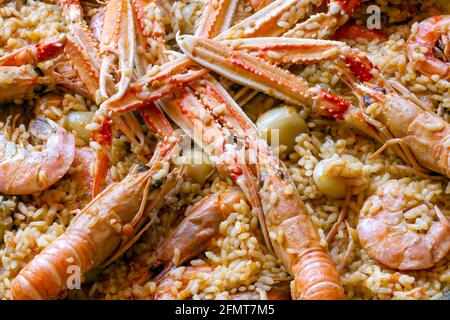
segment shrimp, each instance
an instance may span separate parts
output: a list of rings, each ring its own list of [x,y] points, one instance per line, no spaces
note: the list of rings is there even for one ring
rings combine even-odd
[[[178,150],[174,143],[165,146],[161,145],[148,165],[136,166],[122,181],[109,186],[86,206],[71,222],[65,233],[48,246],[21,270],[19,274],[12,282],[11,292],[13,299],[50,299],[57,298],[66,288],[68,281],[74,270],[80,275],[93,268],[105,265],[120,255],[134,243],[151,224],[152,220],[149,215],[159,210],[163,203],[163,196],[168,194],[169,190],[176,192],[179,180],[179,169],[175,169],[167,175],[163,184],[152,184],[152,177],[159,172]],[[147,204],[147,197],[152,189],[151,201]],[[149,219],[148,223],[143,225]]]
[[[388,129],[388,132],[396,139],[388,140],[385,146],[390,146],[393,142],[399,144],[402,149],[403,154],[402,158],[420,171],[423,171],[423,167],[448,177],[450,177],[450,164],[449,160],[450,144],[450,124],[432,112],[425,108],[417,98],[405,88],[398,83],[392,80],[385,83],[389,91],[383,88],[378,88],[372,89],[366,86],[360,85],[356,86],[358,92],[366,93],[366,102],[369,98],[369,103],[377,102],[379,105],[379,111],[374,118],[379,124],[374,124],[379,131],[384,131],[383,127]],[[383,147],[378,152],[374,153],[371,157],[375,156],[385,148]]]
[[[213,272],[213,267],[205,265],[207,266],[192,266],[184,267],[182,271],[181,277],[173,277],[170,273],[165,276],[160,280],[158,284],[155,292],[153,296],[153,300],[176,300],[179,291],[185,289],[191,280],[196,279],[199,273],[209,273]]]
[[[418,270],[432,267],[447,254],[450,249],[450,228],[448,220],[438,208],[433,207],[439,221],[432,221],[426,233],[416,231],[409,227],[405,217],[408,213],[418,208],[412,205],[411,196],[407,195],[399,181],[391,180],[378,188],[376,193],[367,199],[361,211],[357,228],[361,244],[373,258],[391,268],[402,270]]]
[[[30,99],[37,93],[41,93],[47,90],[48,86],[55,83],[51,77],[42,76],[35,72],[31,66],[23,66],[19,67],[15,66],[0,66],[0,74],[3,80],[0,86],[0,104],[4,104],[15,101],[18,99]]]
[[[62,178],[69,169],[74,159],[75,147],[74,137],[63,128],[51,120],[40,118],[31,122],[30,127],[30,131],[33,136],[43,140],[47,140],[45,147],[17,145],[9,140],[13,132],[8,123],[2,129],[0,135],[0,147],[1,151],[0,160],[0,192],[9,195],[23,195],[30,194],[42,191],[50,187]]]
[[[212,77],[207,77],[206,88],[199,88],[192,85],[204,100],[205,104],[201,103],[195,96],[187,95],[173,102],[164,99],[164,111],[186,132],[190,134],[197,143],[210,150],[218,159],[218,167],[223,166],[229,169],[231,176],[242,189],[252,206],[257,209],[261,226],[268,248],[272,246],[277,255],[294,278],[292,285],[292,295],[294,299],[343,299],[343,291],[337,271],[325,248],[321,245],[319,235],[286,169],[277,157],[273,155],[269,146],[258,137],[257,129],[235,103],[225,90],[218,85]],[[226,136],[224,132],[219,129],[221,125],[230,129],[237,138],[242,139],[249,148],[249,152],[260,155],[256,164],[257,174],[241,162],[232,162],[232,148],[229,144],[230,153],[226,152],[222,153],[220,149]],[[197,135],[196,127],[204,124],[203,129],[204,135]],[[209,114],[220,119],[220,123],[215,123]],[[317,266],[312,269],[307,266],[312,263]],[[204,123],[197,115],[203,115]],[[225,107],[218,108],[219,104]]]
[[[155,262],[152,267],[163,265],[165,270],[158,276],[160,277],[165,274],[169,269],[179,266],[183,264],[192,258],[197,256],[207,248],[213,238],[217,236],[220,223],[226,219],[234,211],[234,205],[244,198],[243,194],[237,187],[231,187],[221,191],[217,192],[203,199],[192,208],[185,219],[179,224],[156,250],[154,254]],[[174,252],[176,248],[180,254],[177,263],[173,263]]]
[[[153,270],[163,268],[156,276],[153,280],[158,283],[164,279],[169,271],[184,264],[204,251],[211,243],[212,239],[218,236],[218,231],[220,223],[226,219],[234,210],[234,204],[237,204],[244,196],[238,187],[227,187],[226,189],[219,191],[204,198],[190,209],[186,214],[187,215],[171,233],[155,249],[148,252],[138,258],[139,265],[146,265],[141,271],[143,275],[139,282],[149,281],[150,277],[149,268]],[[179,253],[177,260],[174,260],[175,250]]]
[[[407,49],[409,60],[419,72],[427,76],[437,75],[441,78],[446,79],[450,79],[450,46],[449,42],[450,34],[450,15],[444,15],[440,16],[433,16],[419,23],[417,30],[413,31],[407,42]]]

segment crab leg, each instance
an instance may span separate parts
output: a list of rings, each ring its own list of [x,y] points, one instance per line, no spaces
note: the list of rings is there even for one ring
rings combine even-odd
[[[165,43],[164,36],[165,38],[165,27],[159,18],[165,14],[161,5],[157,5],[159,1],[149,0],[133,0],[133,5],[138,23],[140,35],[136,35],[140,38],[139,42],[146,42],[151,48],[152,52],[156,53],[158,61],[153,61],[150,63],[156,64],[168,62],[167,56],[164,51],[168,49]],[[143,61],[143,65],[147,66],[147,63]]]
[[[110,101],[105,104],[106,109],[116,112],[124,112],[137,109],[149,103],[152,103],[174,91],[173,90],[201,77],[209,71],[203,68],[196,70],[191,70],[187,68],[194,63],[188,59],[177,59],[156,68],[156,73],[151,75],[148,74],[132,84],[129,89],[122,98],[116,101]],[[180,72],[185,72],[184,74]]]
[[[302,22],[298,23],[295,27],[289,30],[282,35],[284,37],[308,39],[324,39],[333,35],[339,27],[346,23],[349,18],[360,4],[360,0],[333,0],[328,3],[328,11],[325,13],[319,13]],[[243,104],[256,96],[257,92],[247,87],[245,87],[240,90],[238,95],[244,95]],[[259,1],[250,1],[255,10],[259,10],[273,2],[273,0],[264,0]]]
[[[289,64],[310,63],[337,58],[345,44],[337,41],[305,39],[270,37],[265,38],[252,38],[220,41],[223,44],[231,47],[235,50],[243,50],[274,64]]]
[[[137,46],[136,39],[134,34],[135,30],[135,20],[131,0],[112,0],[107,3],[104,19],[102,34],[100,42],[100,50],[104,57],[101,64],[100,83],[100,88],[103,96],[107,97],[111,100],[116,100],[121,98],[130,84],[136,62],[135,57]],[[110,70],[116,58],[119,62],[119,67],[120,79],[117,85],[117,90],[112,97],[106,88],[106,78],[111,77]]]
[[[180,47],[187,56],[199,64],[207,68],[220,74],[225,77],[238,83],[252,88],[258,90],[295,105],[312,105],[312,96],[310,92],[308,83],[302,79],[283,69],[276,67],[260,58],[235,50],[216,41],[196,38],[191,36],[182,36],[177,39]],[[270,86],[266,84],[270,82]]]
[[[199,26],[196,32],[196,36],[203,38],[213,38],[226,30],[230,27],[233,17],[237,8],[238,0],[209,0],[207,4],[204,12]]]
[[[147,102],[153,102],[163,96],[173,91],[175,88],[197,79],[209,71],[206,69],[199,70],[194,72],[190,71],[184,76],[178,76],[178,72],[184,72],[196,64],[186,56],[182,56],[162,66],[158,76],[148,73],[130,86],[129,90],[126,93],[121,99],[107,103],[107,109],[121,112],[136,109],[142,106]],[[245,38],[259,36],[276,36],[280,35],[291,27],[300,19],[306,15],[309,4],[320,5],[322,1],[314,0],[304,0],[300,1],[294,0],[277,0],[269,6],[245,20],[222,33],[215,38],[219,40]],[[223,29],[222,24],[228,21],[225,19],[206,19],[202,22],[209,24],[214,24],[214,27],[209,26],[210,30],[219,30]],[[218,6],[218,12],[223,12],[223,10],[234,10],[233,6],[225,6]],[[149,82],[155,78],[161,81],[155,82],[155,87]],[[199,30],[206,29],[206,27],[200,26]],[[224,11],[223,15],[228,15]]]
[[[50,38],[41,41],[36,44],[27,46],[14,51],[9,54],[5,55],[0,58],[0,66],[21,66],[25,64],[30,64],[35,65],[39,63],[53,58],[57,56],[62,53],[66,39],[64,36],[58,36]]]

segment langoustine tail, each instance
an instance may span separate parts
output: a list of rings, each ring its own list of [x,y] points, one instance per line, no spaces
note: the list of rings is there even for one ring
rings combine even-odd
[[[93,263],[93,253],[95,249],[86,237],[74,231],[68,232],[56,240],[27,265],[13,281],[11,288],[11,295],[13,300],[45,300],[57,298],[61,291],[61,287],[70,287],[69,278],[74,277],[74,286],[76,281],[81,281],[80,277],[76,280],[77,274],[81,276],[82,272],[90,268]]]

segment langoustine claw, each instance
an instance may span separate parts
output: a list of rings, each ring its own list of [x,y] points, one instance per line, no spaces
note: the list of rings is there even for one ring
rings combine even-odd
[[[22,195],[35,193],[46,189],[61,179],[69,169],[74,159],[75,147],[74,137],[63,128],[51,120],[47,119],[39,119],[32,122],[30,126],[30,130],[33,135],[40,139],[47,140],[46,145],[41,151],[37,146],[27,148],[17,145],[9,141],[9,132],[10,128],[8,124],[3,128],[0,137],[0,147],[2,151],[0,161],[0,192],[10,195]]]

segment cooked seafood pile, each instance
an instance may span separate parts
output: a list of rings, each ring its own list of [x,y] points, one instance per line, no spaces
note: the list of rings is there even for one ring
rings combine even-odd
[[[275,0],[109,0],[105,2],[70,0],[42,2],[31,0],[6,2],[0,10],[0,102],[3,108],[0,129],[0,257],[0,296],[5,299],[293,299],[317,300],[346,299],[441,299],[450,288],[450,227],[449,223],[450,133],[449,117],[450,99],[450,8],[445,1]],[[373,19],[381,19],[381,30],[365,27]]]

